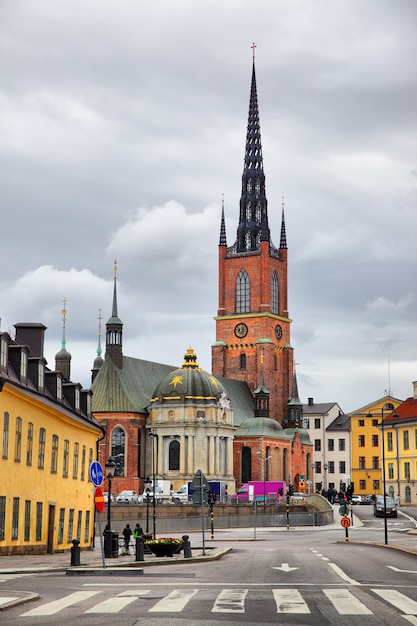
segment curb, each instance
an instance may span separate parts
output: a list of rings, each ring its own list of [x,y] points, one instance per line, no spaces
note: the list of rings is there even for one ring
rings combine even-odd
[[[39,594],[30,592],[19,592],[2,589],[2,593],[3,592],[9,595],[5,596],[0,596],[0,612],[4,610],[8,609],[21,604],[39,599]],[[16,594],[16,597],[13,597],[13,594]]]

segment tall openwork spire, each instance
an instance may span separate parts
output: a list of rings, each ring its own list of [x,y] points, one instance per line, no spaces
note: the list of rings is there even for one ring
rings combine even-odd
[[[256,47],[253,43],[253,57],[252,74],[249,109],[243,174],[242,175],[242,187],[240,203],[240,214],[236,245],[236,253],[259,250],[261,241],[270,241],[270,232],[268,224],[267,203],[265,191],[265,178],[263,167],[262,149],[256,81],[254,51]]]
[[[219,245],[221,246],[225,246],[227,245],[226,232],[225,224],[224,205],[224,193],[222,196],[222,208],[221,221],[220,234],[220,238]]]

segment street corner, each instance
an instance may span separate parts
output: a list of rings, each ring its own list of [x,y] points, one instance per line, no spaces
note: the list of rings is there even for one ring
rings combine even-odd
[[[2,589],[0,592],[0,611],[4,611],[17,605],[23,604],[29,602],[39,599],[39,594],[30,592],[20,591],[14,591]]]

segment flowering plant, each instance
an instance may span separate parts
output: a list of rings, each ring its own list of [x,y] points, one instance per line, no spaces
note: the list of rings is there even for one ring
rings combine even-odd
[[[183,543],[183,540],[178,538],[158,538],[160,539],[156,539],[146,540],[145,543],[151,546],[154,545],[179,545]]]

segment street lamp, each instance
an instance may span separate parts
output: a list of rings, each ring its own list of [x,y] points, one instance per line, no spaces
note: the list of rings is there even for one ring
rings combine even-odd
[[[150,488],[152,484],[152,482],[149,477],[147,477],[144,482],[146,497],[146,534],[149,534],[149,510],[150,492]]]
[[[109,458],[105,465],[106,470],[106,474],[108,481],[108,492],[107,515],[107,523],[106,527],[105,536],[104,549],[106,558],[110,558],[112,555],[112,542],[111,519],[111,481],[115,474],[116,464],[112,458]]]
[[[264,494],[264,514],[266,511],[266,475],[267,461],[273,457],[271,456],[267,456],[269,457],[264,458],[261,452],[257,451],[257,455],[259,455],[261,459],[264,463],[263,472]]]
[[[312,485],[313,493],[315,493],[315,473],[316,465],[314,461],[312,464]]]
[[[328,493],[327,492],[327,482],[326,473],[328,468],[328,464],[326,463],[325,462],[323,466],[324,470],[324,475],[323,488],[324,492]]]
[[[382,472],[383,488],[384,510],[384,531],[385,545],[389,544],[388,543],[388,530],[387,526],[386,503],[386,484],[385,461],[385,450],[384,427],[384,411],[392,412],[394,409],[393,403],[386,403],[381,410],[381,426],[382,448]],[[372,413],[370,411],[366,417],[372,417]]]
[[[150,429],[148,434],[152,437],[152,463],[153,485],[153,538],[156,539],[156,460],[155,445],[155,441],[157,441],[157,433],[152,429]]]

